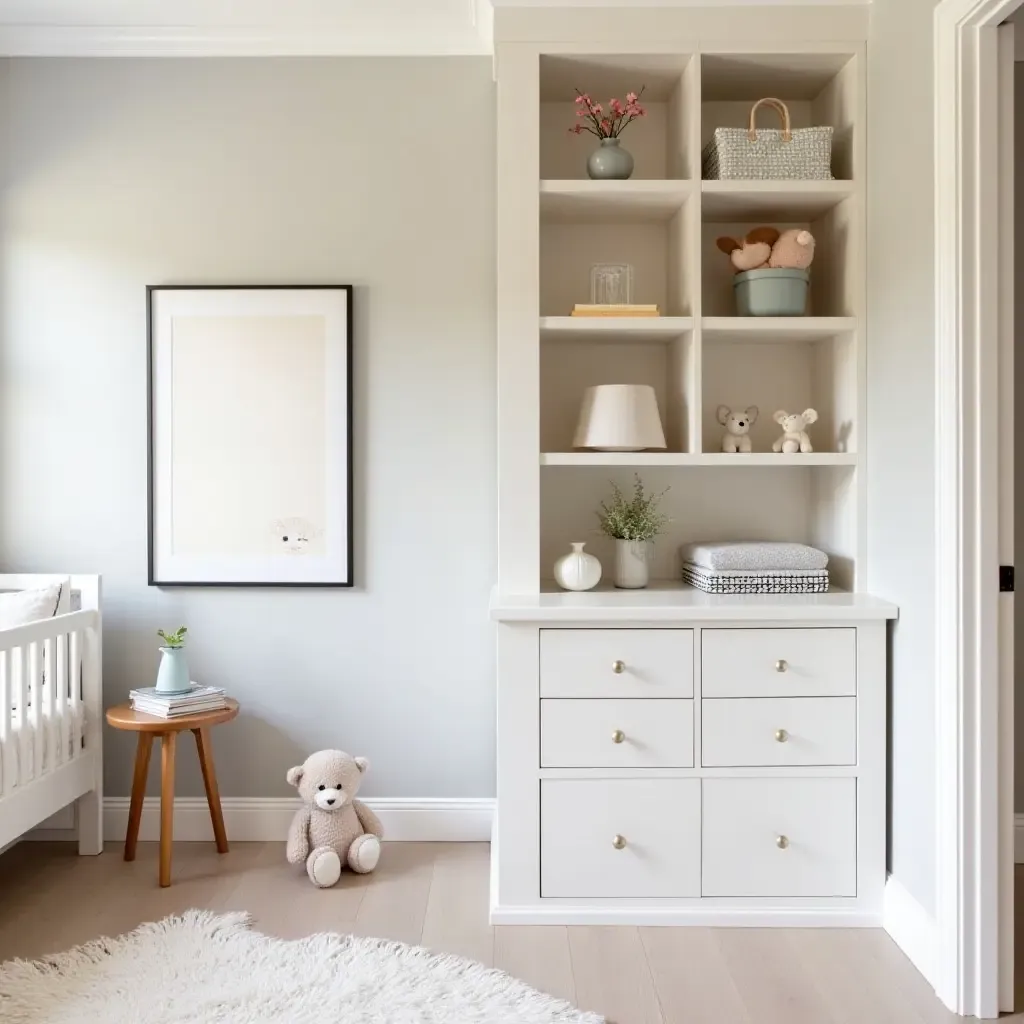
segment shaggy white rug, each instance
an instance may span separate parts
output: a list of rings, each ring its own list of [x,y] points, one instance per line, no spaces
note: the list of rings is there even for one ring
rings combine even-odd
[[[395,942],[324,933],[293,941],[279,940],[251,931],[247,913],[216,914],[192,910],[113,939],[103,938],[38,961],[17,960],[0,965],[0,1020],[5,1024],[295,1024],[601,1024],[603,1017],[578,1011],[502,973],[456,956],[442,956]]]

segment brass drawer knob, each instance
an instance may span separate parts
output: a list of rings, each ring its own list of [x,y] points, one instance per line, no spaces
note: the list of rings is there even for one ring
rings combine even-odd
[[[790,844],[788,837],[784,835],[779,835],[776,839],[776,844],[778,848],[784,850],[788,848]]]
[[[621,674],[625,669],[625,663],[621,660],[617,660],[613,662],[612,671],[617,674]]]
[[[627,846],[625,836],[618,834],[613,837],[612,844],[616,850],[622,850]]]
[[[780,673],[786,672],[788,668],[788,664],[787,661],[783,659],[780,659],[775,662],[775,670]]]
[[[617,728],[612,734],[612,739],[615,744],[619,744],[623,743],[625,739],[625,735],[623,731]]]
[[[786,729],[782,729],[776,730],[774,735],[776,741],[780,743],[784,743],[788,741],[789,735]]]

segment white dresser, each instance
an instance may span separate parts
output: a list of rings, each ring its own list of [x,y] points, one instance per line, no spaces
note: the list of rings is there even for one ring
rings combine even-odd
[[[544,594],[495,600],[491,609],[499,624],[498,808],[493,851],[492,920],[497,923],[679,923],[777,925],[879,925],[885,876],[886,624],[896,608],[865,596],[841,595],[726,599],[692,592],[686,609],[678,592],[653,591],[643,594]]]

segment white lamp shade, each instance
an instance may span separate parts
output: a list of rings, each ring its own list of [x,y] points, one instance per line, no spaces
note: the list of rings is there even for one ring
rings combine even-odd
[[[574,447],[608,451],[640,451],[646,449],[665,449],[666,444],[654,389],[646,385],[619,384],[588,387],[585,392],[573,443]]]

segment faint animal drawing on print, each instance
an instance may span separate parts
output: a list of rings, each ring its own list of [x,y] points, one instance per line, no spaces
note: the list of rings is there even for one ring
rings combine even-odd
[[[311,542],[319,537],[322,531],[308,520],[300,517],[290,517],[283,519],[275,520],[272,526],[272,530],[279,543],[279,549],[284,553],[291,555],[301,555],[307,553]]]

